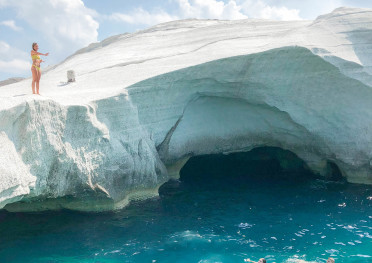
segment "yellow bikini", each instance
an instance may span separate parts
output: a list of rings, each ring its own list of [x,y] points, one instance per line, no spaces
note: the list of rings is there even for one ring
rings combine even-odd
[[[39,59],[40,61],[40,56],[38,55],[31,55],[31,57],[33,61]],[[36,64],[31,65],[33,66],[39,71],[41,71],[40,67],[35,65]]]

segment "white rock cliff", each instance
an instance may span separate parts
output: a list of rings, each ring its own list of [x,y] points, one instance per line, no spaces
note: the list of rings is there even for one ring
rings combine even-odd
[[[160,186],[172,177],[176,179],[180,170],[190,156],[205,154],[247,151],[259,146],[273,146],[292,151],[307,163],[313,171],[326,176],[328,161],[336,164],[348,182],[372,184],[372,9],[339,8],[330,14],[318,17],[315,21],[284,22],[261,20],[220,21],[214,20],[188,20],[165,23],[137,33],[114,36],[80,50],[60,64],[44,73],[41,82],[41,96],[31,95],[30,79],[2,87],[0,102],[0,206],[11,211],[29,211],[64,208],[89,211],[110,210],[123,207],[132,199],[156,196]],[[67,70],[75,70],[76,82],[66,83]]]

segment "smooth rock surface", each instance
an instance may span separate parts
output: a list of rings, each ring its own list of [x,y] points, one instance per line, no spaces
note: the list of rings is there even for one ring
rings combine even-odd
[[[343,176],[350,182],[372,184],[372,9],[339,8],[330,14],[322,16],[313,21],[282,22],[263,20],[220,21],[216,20],[188,20],[165,23],[137,33],[114,36],[79,51],[45,73],[41,80],[41,96],[31,95],[30,79],[2,87],[0,102],[0,206],[12,211],[29,211],[64,208],[89,211],[110,210],[123,207],[132,199],[156,196],[158,187],[171,178],[177,178],[179,170],[192,155],[248,151],[256,147],[267,146],[281,147],[298,155],[315,172],[327,177],[327,163],[332,162],[338,166]],[[66,83],[66,71],[74,68],[77,82]]]
[[[0,87],[3,86],[15,83],[25,79],[26,78],[20,77],[13,77],[15,78],[11,78],[4,80],[0,81]]]

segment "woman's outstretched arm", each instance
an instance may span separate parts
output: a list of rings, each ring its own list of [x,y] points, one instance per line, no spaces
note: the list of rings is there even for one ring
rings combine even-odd
[[[39,55],[48,56],[49,54],[50,53],[45,53],[45,54],[35,51],[31,51],[32,53],[32,55]]]

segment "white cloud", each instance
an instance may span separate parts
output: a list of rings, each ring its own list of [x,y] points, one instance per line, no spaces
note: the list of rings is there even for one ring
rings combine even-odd
[[[266,4],[266,3],[261,0],[244,0],[240,1],[232,0],[226,3],[222,1],[214,0],[175,0],[178,4],[180,9],[181,17],[186,18],[205,18],[226,19],[235,20],[233,19],[255,18],[259,18],[279,20],[300,20],[299,11],[298,9],[290,9],[284,6],[279,7]]]
[[[24,59],[25,57],[29,56],[28,53],[27,53],[12,46],[6,42],[0,40],[0,54],[1,59],[6,60],[10,60],[13,58],[20,58]]]
[[[284,6],[279,7],[267,4],[261,0],[256,1],[252,0],[230,0],[227,2],[220,0],[170,0],[178,4],[178,9],[171,14],[161,9],[151,12],[138,8],[128,13],[114,13],[108,17],[112,20],[119,21],[130,24],[145,25],[152,25],[173,20],[190,18],[207,19],[225,19],[232,20],[250,18],[261,18],[279,20],[300,20],[299,11],[298,9],[290,9]]]
[[[3,41],[0,41],[0,54],[4,54],[9,51],[10,47],[11,46],[7,43]]]
[[[9,7],[13,7],[15,10],[18,18],[26,21],[33,29],[38,31],[46,37],[50,41],[57,50],[69,49],[70,53],[76,49],[85,46],[90,43],[97,41],[98,32],[97,32],[99,24],[93,17],[96,16],[96,12],[84,6],[84,3],[80,0],[19,0],[15,1],[7,0],[3,0],[2,3]]]
[[[279,20],[301,20],[301,18],[299,16],[299,10],[293,9],[289,9],[285,7],[279,7],[281,8],[267,6],[261,10],[260,15],[261,18]]]
[[[18,75],[24,74],[25,71],[30,71],[31,65],[29,61],[20,59],[14,59],[12,60],[8,61],[2,60],[0,60],[0,72],[10,73],[15,75],[16,76],[20,76]]]
[[[246,14],[251,18],[258,18],[278,20],[301,20],[301,17],[299,15],[300,10],[296,9],[290,9],[284,6],[279,7],[268,4],[261,0],[256,1],[254,0],[246,0],[242,2],[242,11]]]
[[[260,12],[267,7],[278,9],[286,9],[291,12],[289,13],[283,10],[279,12],[284,19],[289,16],[289,20],[293,14],[295,16],[298,10],[298,16],[303,19],[314,19],[318,16],[332,11],[336,8],[342,6],[351,5],[347,3],[348,0],[326,0],[328,1],[320,0],[259,0],[234,0],[239,4],[243,6],[243,12],[251,17],[264,17],[265,12]],[[272,19],[275,19],[275,16],[273,15]],[[350,0],[351,1],[357,1],[355,0]]]
[[[230,0],[227,4],[222,1],[212,0],[177,0],[180,10],[181,16],[184,18],[198,18],[221,19],[243,19],[248,17],[241,12],[241,6],[237,5],[237,4],[234,0]]]
[[[108,17],[108,18],[116,21],[120,21],[131,24],[146,25],[152,25],[179,19],[179,17],[174,15],[171,15],[166,12],[162,10],[158,10],[151,13],[141,8],[138,8],[134,10],[129,14],[118,13],[114,13]]]
[[[8,20],[0,22],[0,25],[3,25],[8,27],[16,31],[18,31],[22,30],[22,28],[17,26],[18,25],[16,25],[14,20]]]
[[[161,9],[150,12],[141,8],[135,9],[128,13],[114,13],[107,17],[112,20],[124,22],[130,24],[145,25],[149,26],[165,22],[176,20],[189,18],[210,19],[242,19],[248,17],[240,12],[241,7],[237,5],[235,1],[229,1],[226,5],[223,1],[209,0],[175,0],[177,3],[179,8],[173,15]]]
[[[30,54],[14,47],[6,42],[0,40],[0,73],[7,73],[14,74],[14,76],[18,76],[29,75],[30,73],[31,61]]]

